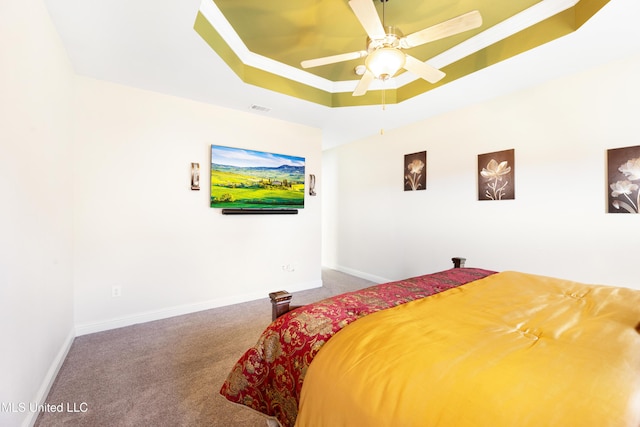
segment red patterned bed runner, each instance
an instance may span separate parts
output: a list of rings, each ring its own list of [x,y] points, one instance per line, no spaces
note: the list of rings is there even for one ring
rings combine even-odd
[[[325,342],[346,325],[368,314],[438,293],[496,273],[488,270],[469,268],[457,268],[404,280],[382,284],[332,297],[294,310],[278,318],[263,332],[255,346],[246,351],[233,368],[219,392],[230,401],[247,406],[264,414],[276,417],[284,427],[293,427],[297,416],[299,396],[307,369],[314,357]]]

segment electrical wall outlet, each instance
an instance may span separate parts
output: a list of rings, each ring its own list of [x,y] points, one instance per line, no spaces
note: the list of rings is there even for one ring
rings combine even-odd
[[[118,286],[112,286],[112,297],[119,297],[122,295],[122,291],[121,286],[117,285]]]

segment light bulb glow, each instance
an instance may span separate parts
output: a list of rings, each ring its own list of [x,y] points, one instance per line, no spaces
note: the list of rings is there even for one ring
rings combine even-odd
[[[396,48],[390,47],[382,47],[370,53],[365,60],[365,65],[375,77],[381,80],[386,80],[394,76],[405,64],[405,56],[403,52]]]

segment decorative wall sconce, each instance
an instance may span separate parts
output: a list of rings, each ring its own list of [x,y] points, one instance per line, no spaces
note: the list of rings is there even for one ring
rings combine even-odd
[[[191,190],[200,190],[200,168],[199,163],[191,163]]]
[[[309,177],[309,195],[312,196],[316,196],[315,188],[316,182],[316,178],[314,174],[310,174]]]

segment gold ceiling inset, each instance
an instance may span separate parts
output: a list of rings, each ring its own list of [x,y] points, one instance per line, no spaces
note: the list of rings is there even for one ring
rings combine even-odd
[[[380,90],[384,89],[386,104],[398,103],[575,31],[610,0],[523,0],[496,3],[492,0],[441,0],[426,2],[419,0],[390,0],[385,4],[384,24],[397,26],[405,35],[476,9],[482,14],[483,23],[480,28],[412,48],[407,52],[418,59],[444,71],[447,75],[435,85],[402,72],[384,84],[378,82],[363,96],[353,98],[352,93],[360,77],[354,71],[357,66],[365,63],[363,58],[307,69],[300,67],[300,61],[365,49],[367,35],[345,0],[283,0],[276,2],[260,2],[253,0],[203,0],[194,25],[195,30],[244,82],[330,107],[381,104]],[[382,21],[382,5],[380,0],[371,0],[375,3]]]

